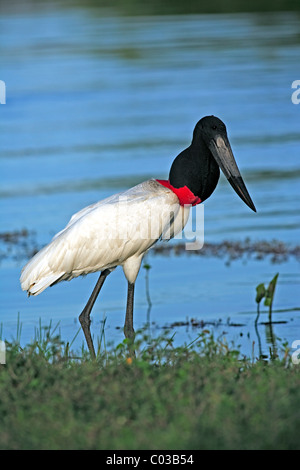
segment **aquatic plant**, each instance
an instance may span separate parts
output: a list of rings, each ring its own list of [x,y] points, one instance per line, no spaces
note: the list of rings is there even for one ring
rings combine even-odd
[[[272,323],[272,310],[275,291],[276,286],[279,273],[277,273],[274,277],[269,284],[268,288],[267,289],[263,283],[259,284],[256,288],[256,299],[255,299],[257,303],[257,316],[255,322],[255,324],[257,324],[260,313],[260,303],[264,298],[264,305],[269,307],[269,323]]]

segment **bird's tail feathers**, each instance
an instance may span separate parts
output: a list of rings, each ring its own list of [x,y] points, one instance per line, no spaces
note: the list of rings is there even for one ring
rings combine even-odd
[[[22,271],[20,279],[21,287],[24,291],[27,291],[29,296],[32,295],[37,295],[44,291],[48,287],[59,280],[65,273],[63,272],[53,272],[49,267],[43,256],[47,248],[46,246],[32,258],[25,266]]]
[[[55,273],[56,274],[49,275],[43,278],[42,278],[35,282],[30,285],[28,289],[24,289],[22,290],[27,290],[28,294],[28,296],[33,295],[33,296],[37,295],[41,293],[48,287],[59,280],[59,278],[64,274],[62,273],[59,274]]]

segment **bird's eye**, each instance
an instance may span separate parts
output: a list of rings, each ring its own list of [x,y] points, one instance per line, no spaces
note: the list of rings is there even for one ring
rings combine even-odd
[[[217,126],[215,125],[211,127],[213,128],[211,129],[216,130],[217,128]]]

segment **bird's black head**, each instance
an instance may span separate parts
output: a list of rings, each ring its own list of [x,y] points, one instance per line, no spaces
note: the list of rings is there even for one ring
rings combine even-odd
[[[256,209],[244,183],[234,157],[228,138],[225,124],[218,118],[214,116],[208,116],[201,119],[197,124],[194,132],[198,133],[198,127],[200,128],[201,136],[210,150],[213,157],[235,191],[244,202],[254,211],[256,211]]]
[[[218,118],[212,115],[213,116],[207,116],[202,118],[196,125],[193,134],[193,142],[198,140],[203,139],[209,147],[209,142],[213,139],[218,135],[223,135],[227,137],[227,132],[225,124]]]
[[[179,188],[185,185],[196,195],[203,201],[209,197],[216,187],[219,177],[219,168],[220,168],[237,194],[252,210],[256,211],[255,207],[247,190],[236,163],[229,141],[225,124],[218,118],[214,116],[205,116],[196,125],[193,134],[193,138],[190,147],[185,150],[175,159],[171,168],[169,180],[174,187]]]

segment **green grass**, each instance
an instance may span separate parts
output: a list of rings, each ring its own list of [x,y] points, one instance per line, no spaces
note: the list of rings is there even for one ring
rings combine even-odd
[[[166,336],[150,341],[139,334],[135,345],[136,357],[130,357],[126,341],[110,351],[104,349],[98,355],[97,361],[92,361],[86,352],[71,353],[69,347],[62,343],[59,337],[51,334],[45,329],[44,335],[37,335],[37,340],[22,349],[17,342],[7,344],[6,365],[0,365],[0,449],[166,449],[299,449],[300,394],[299,367],[291,363],[289,350],[285,351],[284,357],[267,363],[250,359],[241,359],[238,351],[231,349],[223,342],[215,340],[209,332],[204,331],[192,345],[174,349],[172,340]]]
[[[254,0],[251,2],[247,2],[240,0],[229,0],[225,3],[224,0],[216,0],[212,2],[208,0],[188,0],[186,3],[179,0],[166,0],[163,2],[159,0],[154,0],[146,2],[141,2],[138,0],[115,0],[113,6],[118,12],[129,15],[154,15],[183,14],[206,13],[221,13],[244,12],[253,12],[299,10],[299,2],[296,0]],[[84,2],[84,6],[108,8],[112,8],[112,3],[107,0],[90,0]],[[83,6],[82,0],[77,0],[76,5]],[[69,4],[67,0],[62,3]]]
[[[67,8],[76,6],[82,8],[92,8],[95,15],[95,9],[99,8],[100,15],[109,14],[114,11],[118,14],[130,16],[153,15],[167,15],[219,13],[256,12],[291,11],[300,11],[299,0],[252,0],[252,2],[247,2],[240,0],[216,0],[213,2],[209,0],[190,0],[183,2],[180,0],[153,0],[145,2],[138,0],[116,0],[112,2],[109,0],[87,0],[83,2],[82,0],[51,0],[52,4]],[[22,0],[11,0],[8,7],[17,9],[20,4],[22,4]],[[39,5],[43,5],[46,0],[34,0],[31,7],[36,9]]]

